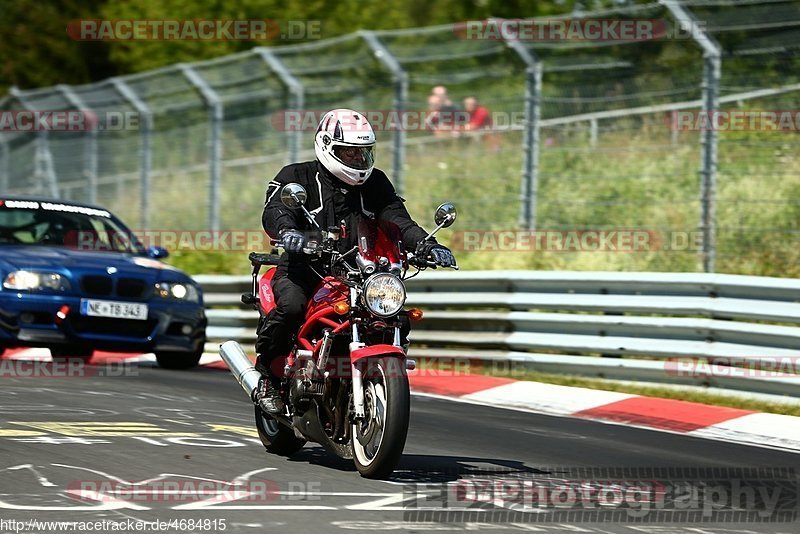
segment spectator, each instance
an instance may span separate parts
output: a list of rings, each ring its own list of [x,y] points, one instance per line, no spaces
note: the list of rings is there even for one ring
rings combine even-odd
[[[441,107],[442,111],[449,112],[457,111],[449,97],[446,87],[442,85],[434,87],[431,92],[432,96],[438,96],[441,100]]]
[[[452,112],[446,114],[443,110],[443,99],[440,95],[432,94],[428,98],[428,111],[425,122],[426,129],[430,130],[437,137],[447,137],[447,132],[452,130]]]
[[[479,104],[477,98],[470,96],[464,100],[464,107],[469,116],[469,121],[467,125],[465,125],[465,130],[470,131],[484,129],[488,129],[492,127],[492,122],[490,114],[486,107]]]
[[[469,115],[469,120],[462,130],[467,131],[485,131],[487,132],[479,137],[483,139],[493,152],[498,152],[500,149],[500,140],[498,136],[491,131],[493,125],[491,115],[487,108],[479,103],[476,97],[471,96],[464,99],[464,106],[465,110]]]

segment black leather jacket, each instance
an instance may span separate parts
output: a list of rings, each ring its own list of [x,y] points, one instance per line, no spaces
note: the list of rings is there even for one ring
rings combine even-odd
[[[403,199],[397,195],[385,172],[375,168],[367,181],[360,186],[349,186],[328,172],[317,160],[284,166],[268,185],[262,220],[263,229],[273,238],[278,239],[282,230],[297,229],[310,236],[314,229],[299,209],[289,209],[280,201],[280,191],[283,185],[294,182],[303,186],[307,193],[306,207],[323,231],[333,226],[344,226],[345,230],[339,241],[339,252],[345,252],[357,244],[357,226],[361,217],[367,217],[396,224],[400,228],[403,244],[411,252],[427,234],[410,216],[403,203]],[[308,256],[301,254],[283,254],[280,270],[302,269],[308,261]]]

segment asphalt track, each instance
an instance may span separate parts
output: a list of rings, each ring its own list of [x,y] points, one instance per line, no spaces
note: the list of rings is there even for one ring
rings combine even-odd
[[[0,532],[54,532],[56,527],[20,528],[9,521],[134,521],[180,521],[159,532],[291,532],[404,531],[408,532],[469,531],[706,533],[799,532],[800,522],[747,524],[720,523],[682,524],[675,518],[655,524],[624,522],[589,523],[580,516],[562,522],[548,510],[526,515],[531,520],[495,522],[474,519],[485,513],[452,524],[413,516],[413,507],[431,505],[423,489],[477,479],[508,480],[521,473],[558,475],[572,468],[671,468],[798,467],[800,455],[615,425],[465,404],[426,396],[413,395],[410,434],[401,465],[391,481],[362,480],[349,461],[340,460],[311,444],[290,459],[267,455],[253,433],[251,404],[227,371],[204,368],[187,371],[167,371],[148,364],[109,371],[109,367],[88,368],[78,376],[0,377]],[[197,520],[208,520],[199,528],[188,528]]]

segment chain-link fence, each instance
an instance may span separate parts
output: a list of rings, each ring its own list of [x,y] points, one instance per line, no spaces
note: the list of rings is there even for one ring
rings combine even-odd
[[[799,125],[755,123],[705,125],[711,111],[771,112],[796,118],[800,93],[800,1],[665,0],[600,12],[573,13],[544,21],[494,19],[423,28],[360,32],[303,44],[259,48],[209,61],[183,64],[81,86],[62,86],[11,93],[0,101],[0,110],[86,110],[99,119],[99,127],[76,131],[1,131],[0,136],[0,193],[35,194],[102,204],[137,229],[257,229],[266,183],[285,163],[313,158],[314,119],[329,108],[350,107],[378,118],[378,166],[386,170],[417,220],[427,221],[436,205],[446,198],[460,207],[457,241],[468,266],[565,269],[714,270],[760,274],[797,273],[800,156],[796,152]],[[490,111],[493,127],[467,133],[426,124],[430,96],[435,86],[444,86],[455,110],[463,109],[463,99],[473,96]],[[614,245],[574,249],[562,238],[574,230],[580,243],[588,231],[647,231],[647,245],[630,253],[613,252]],[[520,241],[521,229],[551,232],[536,247]],[[413,115],[421,120],[398,127],[388,117]],[[646,29],[644,34],[625,34],[625,28]]]

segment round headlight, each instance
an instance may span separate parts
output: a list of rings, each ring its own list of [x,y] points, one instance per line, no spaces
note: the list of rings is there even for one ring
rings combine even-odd
[[[187,293],[187,287],[181,284],[175,284],[171,286],[171,292],[174,297],[178,299],[182,299],[186,297]]]
[[[56,273],[42,273],[40,276],[40,282],[41,286],[50,289],[54,290],[58,290],[63,287],[63,283],[61,275]]]
[[[163,282],[155,283],[155,294],[161,298],[177,300],[187,302],[199,302],[199,294],[196,288],[192,284]]]
[[[387,273],[379,273],[368,278],[364,285],[362,295],[364,303],[370,311],[376,315],[383,317],[389,317],[395,315],[401,310],[406,298],[406,293],[404,285],[402,281],[394,275]]]

